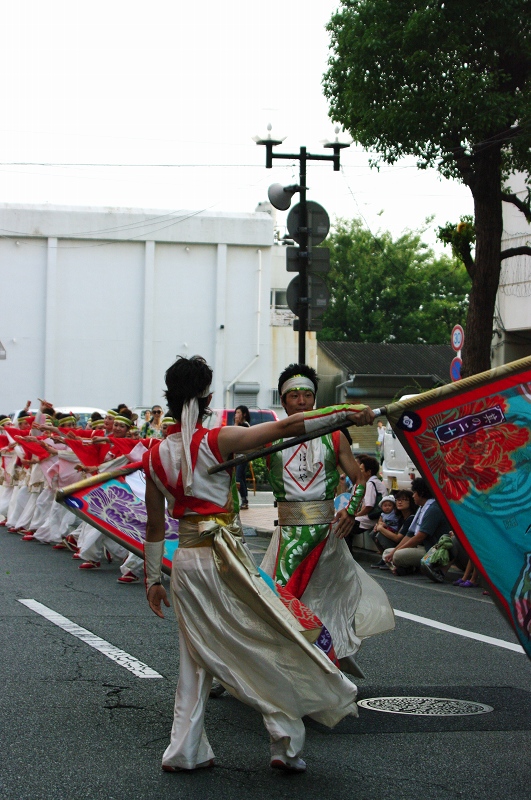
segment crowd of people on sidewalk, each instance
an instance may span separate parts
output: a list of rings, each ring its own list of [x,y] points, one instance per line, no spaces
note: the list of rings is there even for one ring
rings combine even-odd
[[[356,538],[359,534],[369,534],[381,558],[370,567],[401,576],[407,576],[421,572],[434,582],[441,583],[445,581],[448,570],[455,565],[465,573],[454,581],[453,585],[463,588],[478,588],[480,584],[478,571],[469,559],[446,519],[427,482],[421,476],[412,480],[411,489],[389,491],[379,476],[379,465],[377,459],[367,454],[360,454],[355,457],[365,481],[365,491],[362,508],[356,514],[355,523],[347,539],[352,556],[355,548]],[[347,490],[354,492],[357,486],[345,483],[346,475],[341,475],[337,490],[338,494]]]
[[[6,413],[0,417],[0,525],[11,533],[20,534],[22,541],[51,545],[54,550],[70,550],[80,570],[99,570],[103,559],[119,564],[121,574],[117,581],[124,585],[138,582],[143,577],[143,561],[92,526],[75,515],[65,506],[54,501],[56,491],[98,473],[141,461],[143,454],[166,436],[168,428],[175,422],[172,417],[163,417],[161,406],[152,408],[153,422],[148,420],[142,432],[136,425],[136,415],[124,403],[109,409],[105,415],[93,411],[86,428],[78,427],[75,415],[56,411],[51,403],[41,400],[39,410],[35,415],[29,414],[30,402],[13,420]]]

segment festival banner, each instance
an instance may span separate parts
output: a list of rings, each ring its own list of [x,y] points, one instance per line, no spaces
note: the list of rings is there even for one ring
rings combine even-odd
[[[486,580],[495,601],[511,622],[527,655],[531,658],[531,358],[526,358],[388,406],[386,413],[395,433],[430,485],[438,502],[468,554]]]
[[[145,502],[145,476],[140,461],[129,466],[96,475],[67,487],[57,493],[56,500],[67,507],[71,512],[117,542],[124,547],[142,558],[147,518]],[[171,566],[174,552],[178,545],[178,521],[166,515],[165,546],[162,569],[167,575],[171,574]]]

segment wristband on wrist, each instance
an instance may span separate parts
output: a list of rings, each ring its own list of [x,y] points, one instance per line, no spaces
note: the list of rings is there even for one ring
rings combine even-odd
[[[146,591],[147,593],[153,585],[161,584],[162,578],[162,570],[161,570],[163,554],[164,554],[165,540],[154,542],[144,541],[144,568]]]
[[[342,423],[349,424],[351,414],[362,410],[367,406],[361,405],[354,406],[346,404],[345,404],[304,412],[304,425],[306,433],[322,432],[325,433],[338,427]]]
[[[347,507],[347,513],[351,516],[356,516],[362,508],[362,504],[365,493],[365,485],[361,484],[358,484],[355,489],[350,499],[349,503]]]

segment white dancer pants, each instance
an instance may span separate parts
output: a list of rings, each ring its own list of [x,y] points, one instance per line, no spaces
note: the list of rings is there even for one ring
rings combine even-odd
[[[179,676],[175,699],[174,714],[170,743],[163,755],[162,764],[187,769],[193,769],[198,765],[215,757],[207,737],[204,725],[204,717],[213,677],[195,661],[188,648],[185,637],[179,629],[179,651],[180,655]],[[270,735],[272,756],[299,757],[305,740],[305,728],[301,719],[292,719],[280,712],[263,716],[264,724]]]
[[[26,507],[30,499],[30,494],[29,487],[25,484],[21,486],[21,487],[17,495],[16,503],[12,511],[8,516],[8,524],[13,527],[18,528],[20,519],[24,513]]]
[[[22,489],[22,485],[18,484],[13,487],[13,489],[9,503],[8,509],[6,515],[7,521],[7,525],[11,527],[15,512],[18,500],[19,493]]]
[[[128,557],[120,567],[121,574],[125,576],[128,572],[132,572],[136,577],[143,579],[144,575],[144,560],[138,556],[133,553],[129,553]]]
[[[37,500],[33,516],[28,527],[30,530],[35,531],[43,524],[51,511],[53,502],[54,504],[55,491],[49,487],[45,487],[40,494]]]
[[[16,521],[16,527],[22,529],[26,529],[30,524],[34,514],[38,498],[41,494],[38,492],[30,492],[26,505]]]
[[[6,517],[8,511],[9,505],[13,491],[13,486],[5,483],[0,487],[0,517]]]
[[[65,506],[54,502],[47,518],[43,524],[34,532],[34,538],[44,543],[57,544],[62,543],[62,538],[67,535],[69,528],[76,523],[76,518]]]
[[[119,560],[125,559],[129,553],[126,549],[111,539],[103,535],[100,531],[86,523],[84,523],[83,537],[78,539],[78,544],[80,548],[79,554],[81,559],[85,561],[91,561],[97,563],[103,561],[104,552],[103,548],[106,547],[109,552]]]

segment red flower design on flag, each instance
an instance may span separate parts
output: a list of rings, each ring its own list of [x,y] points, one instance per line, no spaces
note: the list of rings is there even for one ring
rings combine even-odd
[[[498,481],[501,474],[511,472],[516,466],[510,455],[517,449],[527,444],[529,440],[529,431],[507,421],[487,428],[481,428],[469,434],[442,445],[436,437],[433,429],[442,424],[455,421],[466,416],[476,414],[494,406],[500,406],[505,413],[508,403],[503,396],[498,395],[489,398],[476,401],[429,418],[428,423],[430,429],[416,439],[427,461],[430,469],[448,500],[458,501],[468,494],[472,485],[479,491],[485,491],[493,487]]]

